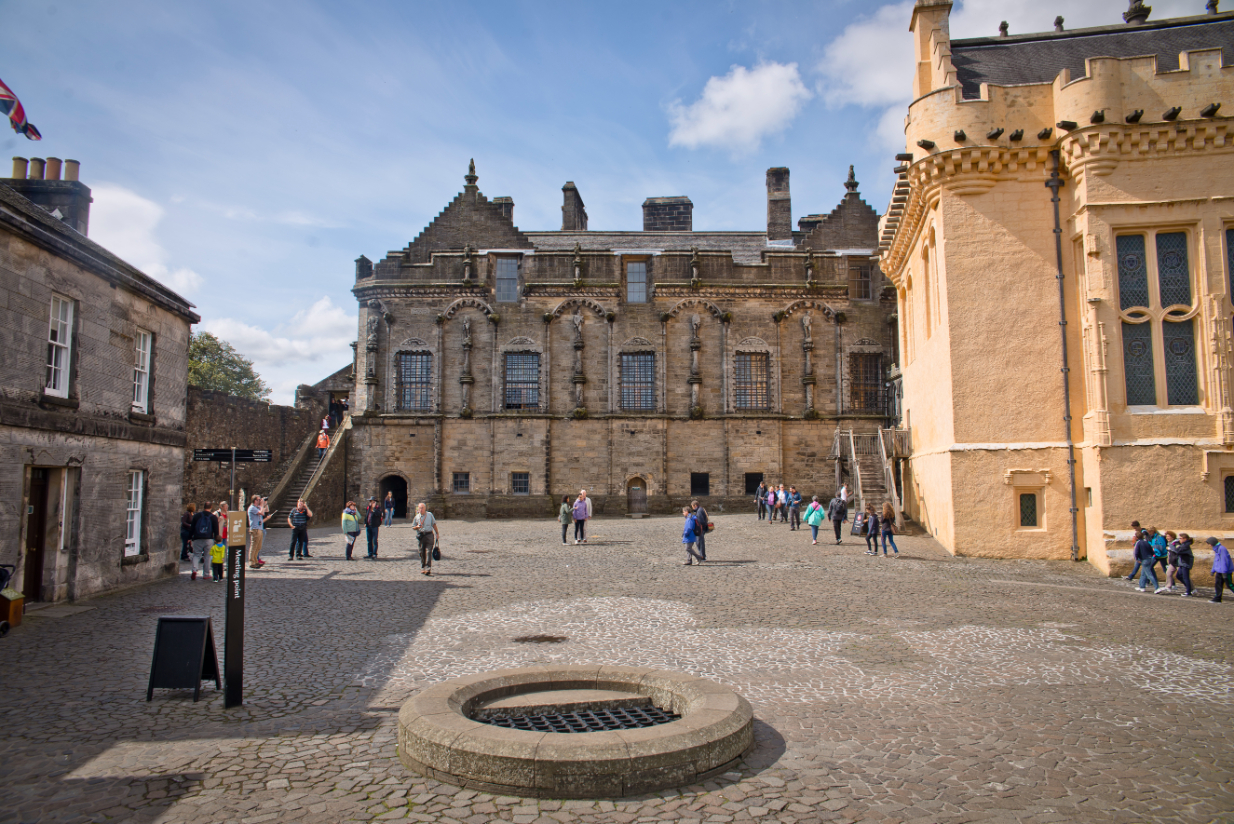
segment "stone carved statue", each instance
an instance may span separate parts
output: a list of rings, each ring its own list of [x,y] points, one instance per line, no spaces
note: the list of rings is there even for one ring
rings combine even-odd
[[[582,328],[584,317],[581,310],[577,310],[571,318],[575,329],[575,341],[577,342],[582,340]]]
[[[377,299],[372,299],[367,305],[368,311],[366,340],[369,347],[376,347],[378,343],[379,322],[381,318],[385,313],[383,304]]]
[[[582,263],[581,246],[577,241],[573,250],[573,273],[575,281],[580,281],[582,273]]]
[[[812,343],[812,335],[811,331],[812,317],[810,311],[803,314],[801,321],[803,329],[804,341],[808,343]]]
[[[472,346],[471,323],[470,318],[464,317],[463,321],[464,337],[464,346]]]
[[[691,335],[693,340],[699,340],[699,332],[701,325],[701,319],[698,314],[694,314],[690,317]]]

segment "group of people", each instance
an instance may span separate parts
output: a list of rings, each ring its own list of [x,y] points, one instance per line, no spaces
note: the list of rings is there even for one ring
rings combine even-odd
[[[223,568],[226,556],[227,524],[228,505],[224,500],[215,507],[212,502],[204,502],[199,505],[188,503],[181,519],[181,537],[182,543],[181,560],[189,560],[191,565],[191,580],[196,580],[200,571],[203,580],[223,581]],[[209,559],[211,577],[206,576],[207,554]]]
[[[379,533],[382,526],[391,526],[395,505],[392,493],[388,493],[384,501],[379,501],[374,495],[369,498],[364,515],[360,514],[354,501],[347,501],[341,516],[341,525],[345,540],[345,560],[352,561],[354,547],[363,525],[367,541],[367,559],[377,559],[379,550]],[[434,549],[439,539],[439,531],[434,516],[428,511],[426,503],[421,502],[417,506],[411,525],[417,534],[421,563],[421,574],[430,575]]]
[[[1156,594],[1166,594],[1175,592],[1177,582],[1184,587],[1181,597],[1194,597],[1195,592],[1191,580],[1190,571],[1194,565],[1193,539],[1186,533],[1176,533],[1170,529],[1160,533],[1155,526],[1143,529],[1138,521],[1132,521],[1132,529],[1135,542],[1133,551],[1134,567],[1127,580],[1134,581],[1139,574],[1137,592],[1152,591]],[[1234,593],[1231,578],[1234,568],[1229,551],[1217,538],[1209,536],[1205,542],[1213,548],[1214,556],[1212,568],[1214,579],[1214,596],[1210,602],[1221,603],[1224,588]],[[1165,577],[1164,584],[1157,576],[1155,568],[1159,564]]]
[[[586,530],[587,521],[592,517],[593,511],[592,501],[587,496],[587,491],[583,488],[572,503],[569,495],[563,495],[558,517],[562,530],[561,536],[563,544],[568,544],[567,536],[570,523],[574,524],[574,545],[587,543]]]
[[[803,497],[795,486],[775,485],[769,486],[761,481],[754,495],[759,521],[766,519],[769,524],[778,520],[789,525],[790,530],[801,529]],[[899,555],[894,539],[896,518],[894,509],[890,502],[885,502],[880,513],[873,503],[867,503],[863,512],[855,517],[855,533],[866,539],[867,555],[878,556],[880,536],[882,541],[882,555],[887,556],[889,548],[897,559]],[[850,494],[848,484],[842,484],[825,508],[816,496],[805,506],[804,521],[812,531],[812,545],[817,545],[819,527],[826,521],[832,524],[836,545],[843,544],[843,525],[849,521],[848,509]]]

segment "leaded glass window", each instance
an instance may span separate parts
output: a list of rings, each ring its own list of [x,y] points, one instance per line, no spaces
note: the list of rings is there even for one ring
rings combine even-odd
[[[1178,305],[1190,306],[1192,302],[1188,260],[1187,237],[1184,232],[1156,234],[1156,243],[1160,297],[1160,306],[1167,307]]]
[[[498,258],[496,262],[495,277],[495,298],[497,302],[516,302],[518,298],[518,261],[513,258]]]
[[[457,494],[466,494],[470,493],[470,474],[467,472],[452,472],[453,492]]]
[[[1122,327],[1123,348],[1127,401],[1127,405],[1156,405],[1156,395],[1152,346],[1152,328],[1150,323],[1134,324],[1123,322]]]
[[[1117,237],[1116,246],[1118,259],[1119,279],[1120,307],[1123,311],[1133,307],[1147,307],[1149,303],[1148,285],[1145,252],[1145,238],[1141,235],[1126,235]]]
[[[535,353],[507,353],[505,357],[505,397],[504,407],[509,410],[539,409],[540,368],[540,355]]]
[[[1020,527],[1036,527],[1039,525],[1038,514],[1038,497],[1036,493],[1021,493],[1019,497]]]
[[[882,355],[878,353],[853,353],[851,357],[851,393],[852,407],[854,411],[881,411],[882,385]]]
[[[1194,335],[1194,319],[1189,319],[1184,321],[1167,321],[1162,325],[1168,401],[1169,405],[1198,405],[1197,366]]]
[[[627,262],[627,303],[647,303],[647,263],[641,262]]]
[[[770,408],[769,383],[769,355],[765,353],[737,353],[735,365],[734,400],[736,408],[743,409],[764,410]]]
[[[46,394],[62,397],[68,397],[74,302],[57,295],[52,295],[50,307],[50,320],[48,336],[46,381],[44,390]]]
[[[1234,513],[1234,475],[1227,475],[1224,479],[1224,496],[1225,502],[1224,511],[1227,513]]]
[[[625,410],[652,410],[656,409],[654,376],[655,368],[655,354],[650,352],[621,353],[621,408]]]
[[[396,358],[395,388],[396,392],[396,409],[400,411],[431,411],[431,353],[397,353]]]
[[[511,479],[512,493],[515,495],[530,495],[530,473],[526,472],[512,472]]]
[[[141,533],[144,496],[144,471],[137,470],[128,472],[128,481],[126,489],[126,533],[124,549],[124,557],[130,557],[142,554]]]

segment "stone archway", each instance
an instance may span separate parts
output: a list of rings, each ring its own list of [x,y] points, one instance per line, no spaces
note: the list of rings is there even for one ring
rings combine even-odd
[[[636,517],[641,517],[648,514],[647,501],[647,481],[641,477],[635,476],[628,481],[626,493],[627,499],[627,514]]]
[[[384,502],[385,497],[388,492],[392,492],[395,505],[394,518],[407,518],[407,481],[399,475],[390,475],[381,479],[379,486],[379,499]]]

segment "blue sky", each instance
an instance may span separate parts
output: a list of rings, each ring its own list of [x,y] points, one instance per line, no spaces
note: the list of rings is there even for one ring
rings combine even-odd
[[[90,236],[194,301],[204,323],[254,361],[279,402],[289,403],[297,383],[315,382],[348,362],[356,332],[353,260],[362,253],[375,260],[408,243],[460,189],[468,160],[474,157],[484,194],[514,197],[516,225],[525,230],[560,229],[561,184],[577,183],[594,229],[641,229],[641,202],[648,196],[689,195],[696,229],[762,229],[765,225],[765,169],[783,165],[791,168],[794,218],[835,207],[850,163],[855,165],[863,196],[881,213],[888,200],[912,74],[909,0],[746,0],[742,2],[348,2],[0,0],[5,46],[0,55],[0,77],[16,92],[45,139],[37,144],[3,131],[5,155],[73,158],[82,162],[81,179],[95,190]],[[1009,20],[1012,33],[1049,30],[1060,13],[1071,27],[1120,23],[1126,0],[962,0],[952,13],[952,35],[996,35],[999,20]],[[1203,13],[1204,0],[1153,0],[1154,18]]]

